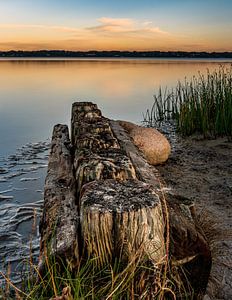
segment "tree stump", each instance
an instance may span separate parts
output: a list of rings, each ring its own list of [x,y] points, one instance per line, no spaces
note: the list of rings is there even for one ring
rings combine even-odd
[[[163,259],[164,255],[164,225],[161,204],[158,196],[150,186],[137,180],[133,180],[119,181],[111,179],[106,179],[92,182],[84,186],[81,198],[81,210],[80,210],[82,229],[82,236],[89,256],[99,259],[101,265],[112,261],[112,257],[117,257],[130,262],[134,256],[138,255],[147,256],[155,265]]]

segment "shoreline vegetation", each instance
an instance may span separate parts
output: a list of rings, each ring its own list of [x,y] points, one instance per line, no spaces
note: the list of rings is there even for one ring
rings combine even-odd
[[[167,90],[163,91],[160,87],[158,94],[154,95],[154,102],[152,107],[145,112],[143,122],[145,126],[152,127],[156,127],[161,122],[175,122],[177,131],[183,136],[190,136],[196,134],[201,135],[205,138],[213,138],[226,136],[230,141],[232,138],[232,66],[228,68],[221,66],[219,68],[212,72],[207,71],[207,75],[203,75],[199,71],[198,75],[189,80],[186,79],[184,83],[178,81],[176,88],[170,91]]]
[[[218,59],[222,58],[227,59],[232,59],[232,52],[197,52],[175,51],[98,51],[94,50],[88,51],[78,51],[56,50],[37,50],[33,51],[13,50],[8,51],[0,51],[0,57],[13,58],[25,58],[29,57],[42,58],[100,58],[182,58],[203,59],[201,58],[210,59]]]

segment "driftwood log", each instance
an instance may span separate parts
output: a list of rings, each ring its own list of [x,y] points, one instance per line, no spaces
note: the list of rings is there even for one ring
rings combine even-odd
[[[40,246],[40,250],[41,256],[39,262],[39,269],[42,270],[45,262],[48,250],[50,255],[60,257],[64,257],[75,265],[78,259],[78,231],[79,219],[76,202],[76,183],[73,174],[73,164],[71,152],[71,142],[70,144],[68,126],[59,124],[54,127],[51,145],[51,149],[49,159],[47,175],[45,183],[44,198],[44,208],[41,220],[40,221],[40,231],[41,235]]]
[[[75,150],[74,157],[74,171],[77,184],[77,193],[79,212],[81,219],[81,233],[83,242],[89,255],[98,258],[101,264],[103,264],[115,255],[119,245],[126,244],[125,250],[122,255],[125,257],[137,253],[143,241],[147,246],[144,247],[144,251],[151,256],[156,257],[156,261],[161,260],[164,254],[163,242],[163,229],[164,231],[161,203],[158,197],[153,190],[143,183],[138,181],[133,165],[130,159],[121,148],[112,131],[109,121],[103,117],[95,105],[87,103],[74,103],[72,110],[72,141]]]
[[[71,140],[69,140],[68,129],[66,125],[56,125],[54,128],[47,175],[45,184],[44,209],[40,227],[41,236],[40,255],[40,266],[44,264],[48,247],[53,255],[63,259],[73,268],[77,265],[80,255],[94,257],[99,261],[99,265],[103,265],[119,255],[128,262],[135,254],[142,249],[142,255],[147,256],[154,265],[168,259],[174,268],[183,270],[181,280],[188,282],[195,292],[195,299],[199,299],[204,294],[207,284],[211,266],[211,254],[207,243],[202,232],[195,224],[194,211],[194,204],[173,194],[164,192],[157,170],[146,162],[142,154],[133,143],[128,135],[118,122],[105,118],[95,104],[88,102],[77,102],[72,105]]]
[[[188,280],[196,295],[204,294],[208,281],[210,273],[212,260],[209,246],[202,231],[198,226],[197,222],[195,219],[195,209],[193,202],[169,191],[164,192],[159,174],[156,168],[148,164],[147,162],[123,129],[118,122],[110,120],[110,123],[113,131],[118,140],[120,146],[131,160],[136,172],[138,178],[143,181],[151,185],[155,190],[159,197],[165,201],[165,204],[163,203],[164,217],[168,215],[168,226],[170,241],[169,255],[173,265],[178,266],[184,271],[183,277],[187,276]]]

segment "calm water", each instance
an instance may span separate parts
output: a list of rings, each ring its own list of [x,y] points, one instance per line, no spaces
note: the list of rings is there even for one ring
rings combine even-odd
[[[33,252],[37,255],[39,239],[38,232],[38,217],[41,213],[43,194],[43,185],[46,171],[48,147],[53,125],[57,123],[70,123],[70,116],[71,104],[75,101],[91,101],[97,103],[104,115],[110,118],[128,120],[138,123],[142,122],[142,112],[151,107],[153,100],[153,94],[158,90],[159,86],[171,88],[176,86],[177,81],[197,75],[198,71],[205,73],[207,69],[212,70],[218,68],[220,64],[230,65],[232,61],[218,60],[187,60],[165,59],[161,60],[153,59],[134,59],[50,60],[8,60],[0,59],[0,66],[0,259],[0,270],[4,270],[7,264],[10,263],[14,277],[17,281],[18,263],[29,254],[29,241],[31,240]]]
[[[151,106],[154,93],[160,85],[164,87],[175,86],[177,81],[193,75],[199,71],[205,72],[207,68],[214,69],[223,61],[163,60],[154,60],[132,59],[114,60],[107,59],[103,60],[55,60],[51,61],[45,60],[27,61],[23,60],[11,61],[0,60],[0,134],[1,140],[0,155],[13,154],[16,148],[30,142],[36,142],[50,137],[53,125],[61,122],[69,124],[70,120],[70,110],[72,102],[86,100],[96,102],[106,116],[116,119],[123,119],[140,122],[142,118],[142,112]]]

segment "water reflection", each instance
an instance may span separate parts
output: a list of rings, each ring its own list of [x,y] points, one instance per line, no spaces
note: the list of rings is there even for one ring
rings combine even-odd
[[[29,141],[41,140],[50,136],[52,126],[56,123],[69,123],[71,102],[78,100],[89,100],[97,103],[107,117],[118,119],[126,119],[137,123],[141,121],[141,114],[146,108],[151,106],[152,96],[160,85],[170,87],[175,86],[177,80],[182,80],[186,77],[190,77],[200,71],[204,72],[208,69],[215,69],[222,61],[165,60],[143,59],[110,59],[54,60],[22,60],[0,60],[0,125],[1,147],[0,154],[8,153],[17,147]]]

